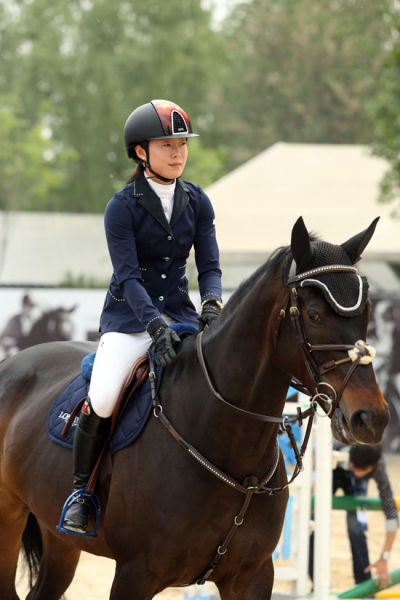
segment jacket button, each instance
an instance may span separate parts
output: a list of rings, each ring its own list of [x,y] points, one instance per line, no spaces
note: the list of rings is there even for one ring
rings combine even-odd
[[[162,275],[161,273],[161,278],[164,279],[168,278],[167,277],[167,276],[164,272]]]
[[[158,300],[161,301],[165,300],[164,299],[164,296],[160,295],[162,296],[159,296]]]
[[[167,238],[168,240],[169,241],[170,241],[174,238],[170,235],[169,234]]]

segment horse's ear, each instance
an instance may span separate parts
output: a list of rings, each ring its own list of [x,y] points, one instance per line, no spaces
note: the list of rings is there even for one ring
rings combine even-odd
[[[307,230],[302,217],[299,217],[292,229],[291,244],[291,248],[292,254],[297,266],[297,272],[301,272],[311,262],[312,256],[312,250],[310,242],[309,234]]]
[[[375,230],[378,221],[380,217],[376,217],[372,222],[368,228],[341,244],[342,248],[343,248],[350,258],[353,264],[359,260],[363,251],[369,242]]]

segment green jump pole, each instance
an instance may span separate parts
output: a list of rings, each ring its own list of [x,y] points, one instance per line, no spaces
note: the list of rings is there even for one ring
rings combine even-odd
[[[376,592],[386,589],[400,582],[400,568],[390,571],[391,582],[386,588],[382,588],[376,583],[376,579],[372,578],[361,583],[339,594],[338,594],[337,598],[344,599],[353,599],[364,598],[373,596]]]
[[[382,506],[380,498],[376,498],[355,496],[332,496],[332,509],[341,510],[355,510],[359,508],[366,510],[382,510]],[[400,497],[396,497],[395,499],[397,507],[400,509]],[[314,506],[314,495],[312,498],[312,509]]]

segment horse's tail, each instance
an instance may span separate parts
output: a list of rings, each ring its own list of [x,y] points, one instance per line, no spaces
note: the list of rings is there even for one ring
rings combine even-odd
[[[31,513],[29,513],[25,529],[22,538],[22,545],[25,557],[29,570],[29,584],[31,589],[32,589],[37,578],[39,571],[42,554],[43,553],[42,536],[38,522],[35,516]]]

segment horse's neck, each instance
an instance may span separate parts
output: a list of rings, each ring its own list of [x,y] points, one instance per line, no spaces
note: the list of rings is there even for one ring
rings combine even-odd
[[[228,317],[221,322],[220,326],[204,334],[204,355],[217,389],[234,403],[245,409],[266,413],[267,407],[271,415],[279,414],[281,408],[278,401],[271,403],[268,398],[278,398],[285,394],[289,377],[277,368],[276,345],[279,323],[279,313],[286,303],[287,293],[275,284],[276,291],[265,281],[261,280],[235,310],[230,313]]]
[[[231,312],[216,326],[205,333],[203,348],[208,371],[216,389],[225,399],[239,407],[249,411],[277,417],[282,414],[289,377],[277,368],[273,358],[277,333],[279,311],[286,298],[285,293],[281,293],[279,298],[265,285],[259,285],[242,301],[239,308]],[[216,440],[217,436],[222,449],[237,461],[239,455],[246,464],[255,464],[262,456],[271,452],[276,438],[277,425],[262,422],[237,414],[231,409],[221,406],[220,402],[208,392],[203,414]]]

